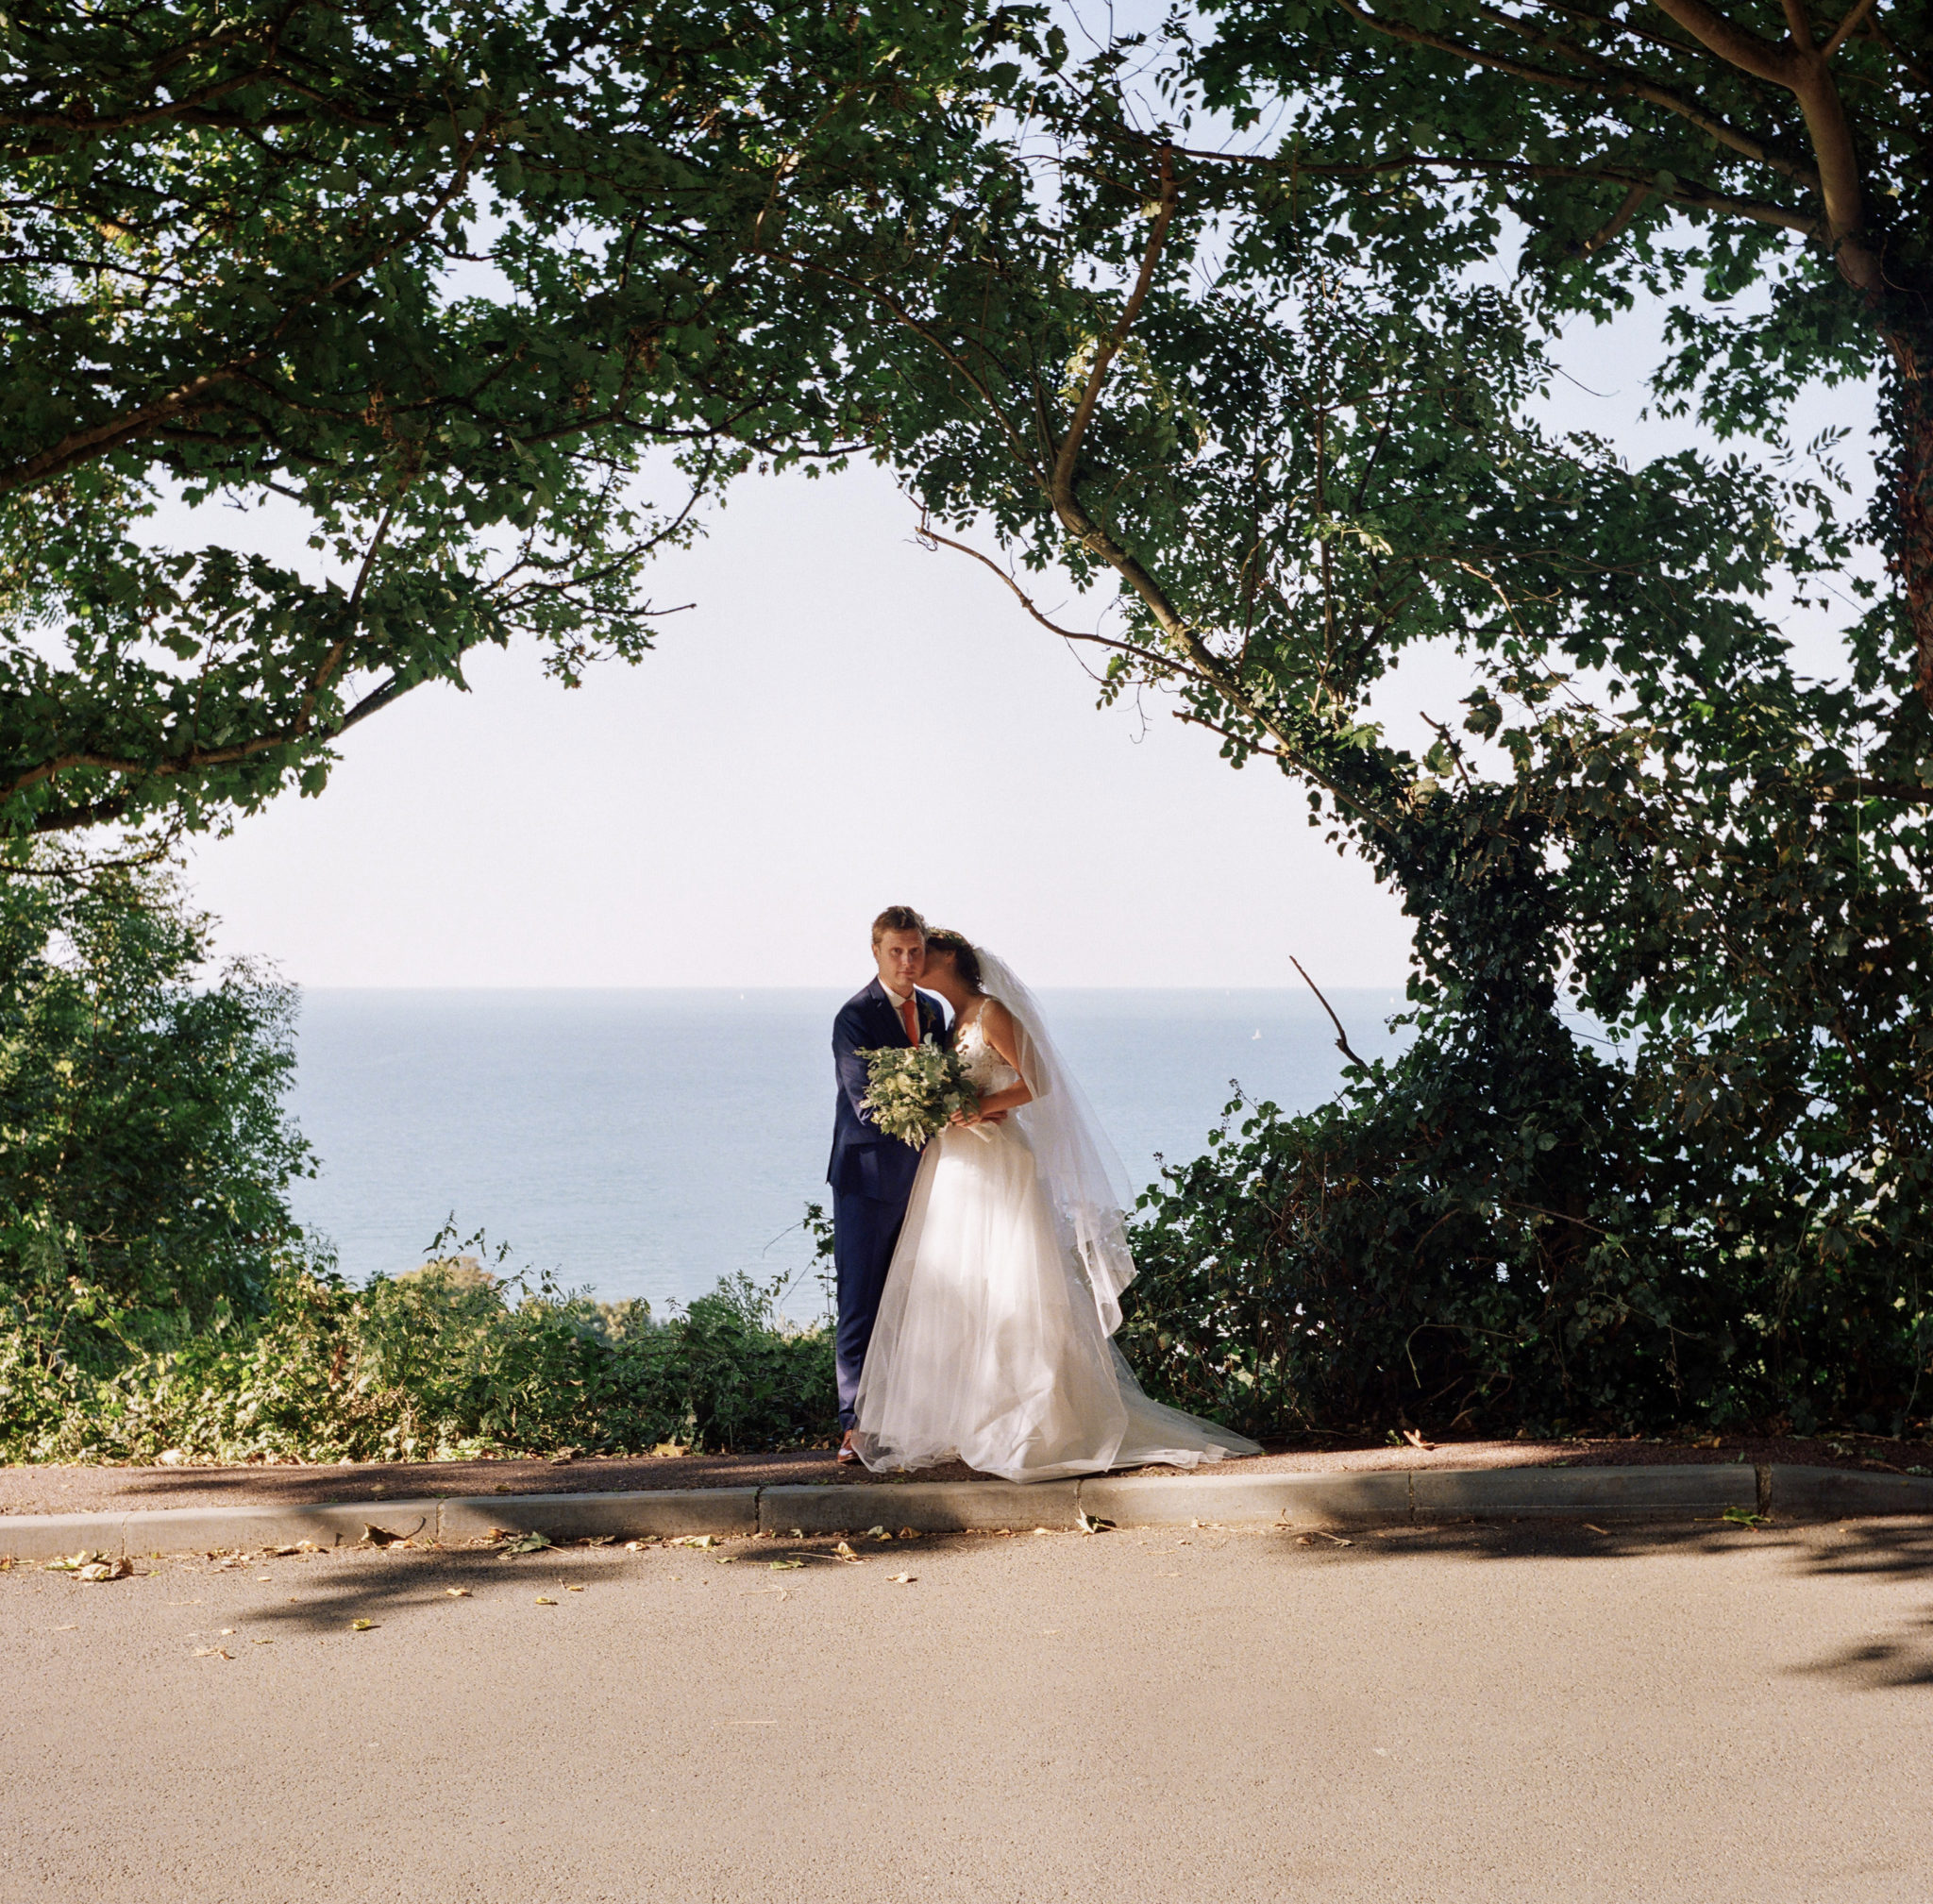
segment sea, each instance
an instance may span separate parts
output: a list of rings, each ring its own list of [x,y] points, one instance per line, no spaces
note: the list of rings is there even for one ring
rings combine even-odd
[[[798,1322],[818,1316],[823,1301],[802,1217],[809,1203],[823,1202],[834,1101],[829,1033],[845,990],[310,990],[302,996],[292,1109],[321,1167],[292,1194],[296,1217],[353,1281],[417,1266],[447,1224],[467,1255],[608,1301],[644,1298],[660,1316],[737,1273],[785,1287],[779,1306]],[[1136,1188],[1200,1154],[1235,1090],[1297,1112],[1333,1096],[1343,1062],[1324,1010],[1309,991],[1088,989],[1042,993],[1051,1032],[1088,1095]],[[1330,991],[1353,1048],[1366,1058],[1395,1053],[1406,1035],[1387,1022],[1404,1006],[1400,989]]]

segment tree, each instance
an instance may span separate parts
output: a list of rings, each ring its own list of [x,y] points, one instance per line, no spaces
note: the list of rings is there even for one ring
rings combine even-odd
[[[214,969],[208,947],[210,922],[187,906],[169,870],[110,871],[76,884],[55,872],[0,882],[0,1298],[40,1348],[81,1361],[186,1337],[219,1318],[260,1310],[280,1255],[300,1240],[285,1202],[288,1184],[311,1169],[307,1146],[285,1117],[281,1102],[294,1069],[293,990],[243,962]]]
[[[457,682],[477,645],[531,638],[567,685],[600,653],[637,660],[659,613],[639,592],[651,552],[691,535],[702,497],[750,461],[839,454],[825,382],[837,375],[837,340],[759,256],[779,210],[803,230],[856,190],[885,199],[981,126],[959,71],[989,28],[981,9],[694,0],[612,10],[583,0],[348,0],[32,1],[9,12],[0,42],[0,305],[10,395],[0,413],[0,825],[13,837],[153,817],[199,826],[292,784],[319,789],[341,734],[426,681]],[[270,509],[277,554],[166,548],[143,523],[166,499]],[[636,480],[652,453],[651,480],[686,493],[662,509],[641,499]]]
[[[1510,269],[1498,208],[1476,189],[1381,188],[1366,156],[1387,104],[1351,71],[1301,94],[1281,41],[1264,84],[1247,41],[1206,49],[1133,97],[1118,47],[1063,80],[1050,47],[1032,76],[1031,114],[986,143],[948,201],[834,252],[790,251],[784,261],[853,301],[850,413],[906,475],[933,540],[978,554],[1056,632],[1104,655],[1103,695],[1165,694],[1236,764],[1272,757],[1418,920],[1420,1043],[1402,1064],[1360,1077],[1332,1120],[1263,1133],[1234,1173],[1296,1272],[1279,1315],[1314,1316],[1313,1271],[1349,1284],[1331,1332],[1358,1325],[1387,1404],[1581,1410],[1845,1408],[1844,1316],[1882,1311],[1870,1397],[1886,1419],[1910,1411],[1928,1344],[1923,1296],[1933,1154],[1928,1116],[1926,750],[1907,559],[1888,588],[1861,575],[1832,464],[1783,463],[1776,396],[1811,367],[1845,375],[1870,287],[1834,283],[1819,294],[1843,320],[1789,359],[1743,329],[1725,333],[1739,367],[1702,377],[1687,353],[1666,371],[1728,430],[1760,429],[1764,451],[1672,456],[1633,470],[1601,442],[1554,436],[1532,420],[1557,318],[1622,298],[1607,244],[1490,290]],[[1449,644],[1471,670],[1465,710],[1419,761],[1386,740],[1365,702],[1406,651]],[[1227,152],[1147,104],[1237,69],[1243,110],[1293,122],[1283,153]],[[1861,594],[1848,682],[1801,678],[1777,621],[1785,603],[1830,600]],[[1117,592],[1101,624],[1055,623],[1023,576],[1056,564]],[[1563,1019],[1568,992],[1634,1043],[1622,1064],[1593,1056]],[[1546,284],[1595,257],[1613,274],[1566,306]],[[1687,340],[1734,321],[1681,301],[1673,315]],[[1656,244],[1658,287],[1695,267]],[[1196,1268],[1232,1255],[1197,1236]],[[972,548],[977,522],[1007,560]]]
[[[1660,394],[1689,399],[1715,432],[1782,438],[1784,404],[1806,380],[1879,376],[1885,392],[1882,479],[1870,525],[1894,582],[1885,603],[1855,632],[1857,658],[1868,672],[1890,673],[1907,647],[1923,712],[1897,734],[1902,768],[1924,756],[1933,682],[1933,220],[1924,141],[1933,96],[1933,38],[1925,16],[1858,0],[1826,13],[1804,0],[1749,0],[1724,10],[1696,0],[1627,8],[1538,0],[1506,8],[1463,0],[1441,6],[1225,0],[1209,8],[1221,27],[1194,66],[1207,99],[1250,126],[1280,108],[1286,118],[1273,150],[1244,159],[1294,184],[1297,214],[1346,234],[1393,282],[1428,283],[1497,251],[1506,217],[1528,230],[1516,263],[1546,315],[1610,318],[1640,290],[1669,301],[1673,355],[1661,368]]]

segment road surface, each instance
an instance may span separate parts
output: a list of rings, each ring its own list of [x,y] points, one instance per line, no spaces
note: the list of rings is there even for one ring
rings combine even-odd
[[[864,1542],[849,1563],[827,1542],[748,1541],[701,1549],[411,1552],[142,1562],[147,1576],[91,1585],[25,1567],[0,1576],[0,1898],[277,1900],[827,1900],[827,1904],[1034,1904],[1034,1900],[1424,1904],[1725,1904],[1933,1898],[1933,1526],[1876,1522],[1810,1529],[1464,1527],[1323,1536],[1202,1528]]]

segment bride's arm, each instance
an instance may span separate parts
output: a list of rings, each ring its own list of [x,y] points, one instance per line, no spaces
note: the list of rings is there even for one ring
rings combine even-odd
[[[980,1120],[999,1117],[1032,1101],[1034,1095],[1026,1079],[1020,1057],[1021,1040],[1013,1017],[998,1001],[988,999],[982,1008],[980,1026],[988,1043],[1019,1076],[1016,1083],[980,1100]]]

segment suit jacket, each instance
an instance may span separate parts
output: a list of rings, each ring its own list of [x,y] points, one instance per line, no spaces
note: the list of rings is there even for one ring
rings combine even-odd
[[[836,1193],[861,1195],[880,1202],[903,1204],[909,1196],[921,1153],[910,1145],[882,1136],[859,1108],[868,1087],[868,1070],[862,1050],[909,1046],[904,1024],[877,977],[842,1007],[833,1026],[832,1045],[838,1090],[828,1182]],[[944,1043],[948,1037],[941,1004],[930,995],[915,991],[921,1035]]]

